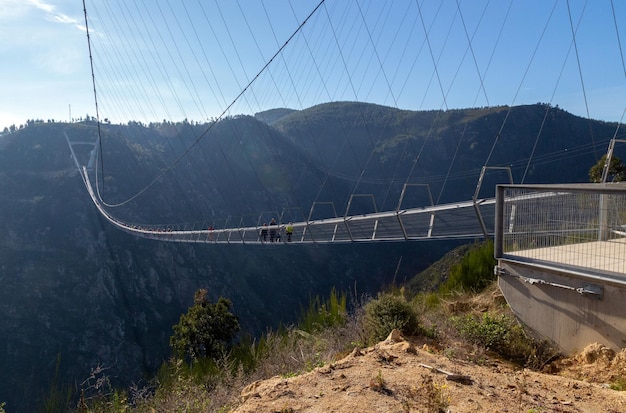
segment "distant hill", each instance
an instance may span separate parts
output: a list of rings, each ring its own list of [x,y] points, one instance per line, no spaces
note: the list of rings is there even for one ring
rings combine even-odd
[[[520,182],[528,166],[525,179],[526,183],[572,182],[588,182],[588,170],[606,151],[610,139],[615,132],[615,124],[582,119],[557,108],[541,104],[512,107],[501,107],[439,111],[408,111],[376,105],[353,102],[341,102],[324,104],[290,114],[276,122],[275,127],[291,139],[317,162],[320,168],[332,175],[352,181],[358,193],[375,193],[380,210],[395,208],[403,183],[429,184],[434,197],[443,202],[471,199],[475,189],[479,172],[493,150],[488,166],[511,166],[515,184]],[[492,196],[495,183],[508,181],[503,171],[489,173],[484,186],[490,190],[483,196]]]
[[[255,118],[270,125],[272,125],[284,117],[287,116],[296,111],[292,109],[282,108],[273,109],[261,112],[255,114]]]
[[[192,302],[194,290],[206,287],[213,301],[222,295],[231,299],[245,331],[254,334],[284,322],[293,322],[312,296],[326,296],[333,287],[359,296],[375,294],[393,279],[407,281],[460,242],[435,242],[361,245],[264,247],[173,244],[138,239],[116,230],[100,217],[87,195],[65,140],[96,142],[99,130],[94,122],[69,123],[30,123],[27,127],[0,137],[0,312],[0,366],[0,401],[8,401],[7,411],[29,411],[43,397],[60,356],[59,381],[81,382],[97,364],[106,367],[113,380],[123,385],[155,372],[169,354],[168,341],[172,326]],[[337,102],[298,111],[278,109],[253,116],[234,116],[213,124],[173,123],[101,125],[100,189],[107,204],[124,204],[110,210],[119,218],[136,224],[163,224],[188,228],[252,225],[274,216],[305,219],[313,202],[332,203],[341,216],[351,193],[373,194],[378,210],[395,208],[403,183],[429,183],[435,200],[441,192],[441,201],[469,199],[475,190],[477,176],[498,135],[490,165],[511,165],[516,182],[520,180],[534,146],[535,151],[526,182],[587,181],[587,170],[605,150],[616,124],[585,120],[546,105],[417,112],[355,102]],[[89,160],[91,145],[75,148],[82,162]],[[423,193],[406,199],[409,206],[425,203]],[[123,202],[151,183],[135,200]],[[597,156],[592,150],[590,130],[595,138]],[[493,191],[494,179],[484,186]],[[413,283],[431,288],[433,283]]]

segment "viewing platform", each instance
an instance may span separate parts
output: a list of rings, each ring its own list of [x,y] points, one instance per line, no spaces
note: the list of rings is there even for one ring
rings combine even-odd
[[[520,320],[540,336],[553,342],[566,354],[578,352],[591,343],[598,342],[616,350],[626,347],[626,228],[626,183],[606,184],[536,185],[501,185],[497,187],[495,226],[495,256],[498,261],[496,269],[499,286],[511,308]]]
[[[514,252],[517,258],[536,262],[543,261],[554,261],[572,269],[576,268],[585,269],[595,273],[608,275],[614,274],[617,279],[621,279],[620,274],[624,273],[625,258],[626,250],[626,238],[621,238],[604,241],[598,241],[542,248]]]

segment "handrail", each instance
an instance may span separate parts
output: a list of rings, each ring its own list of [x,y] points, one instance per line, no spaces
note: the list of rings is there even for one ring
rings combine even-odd
[[[293,231],[292,242],[263,242],[259,236],[262,226],[210,229],[170,230],[159,227],[138,226],[120,221],[108,212],[98,200],[91,183],[87,169],[83,166],[80,173],[89,194],[94,204],[103,217],[116,227],[126,232],[140,237],[165,241],[176,242],[223,244],[273,244],[277,245],[327,243],[388,242],[430,240],[471,239],[480,238],[484,235],[478,222],[459,215],[464,209],[473,207],[474,201],[467,201],[409,209],[397,210],[298,222],[292,223]],[[434,220],[441,217],[441,222],[448,222],[448,226],[439,223],[440,234],[433,234]],[[481,205],[495,206],[495,198],[481,200]],[[422,216],[428,216],[424,225],[418,218]]]

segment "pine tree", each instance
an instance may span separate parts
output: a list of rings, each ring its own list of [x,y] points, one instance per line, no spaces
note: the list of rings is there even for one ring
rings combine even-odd
[[[207,290],[201,289],[194,294],[194,305],[189,308],[186,314],[181,315],[179,323],[173,326],[174,333],[170,340],[170,345],[173,349],[177,357],[182,358],[188,356],[193,359],[197,359],[205,357],[214,359],[220,356],[226,349],[240,328],[238,317],[230,312],[232,305],[231,301],[221,296],[214,305],[207,298]]]

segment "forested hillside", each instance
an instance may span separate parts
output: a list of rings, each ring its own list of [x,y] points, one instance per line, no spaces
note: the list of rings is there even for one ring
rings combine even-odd
[[[332,287],[355,295],[374,294],[394,279],[400,283],[422,270],[459,242],[440,242],[322,246],[231,246],[170,244],[135,238],[114,229],[100,216],[88,197],[65,140],[97,142],[99,126],[91,120],[73,124],[34,122],[0,137],[0,347],[0,401],[6,401],[9,411],[27,411],[46,397],[50,382],[81,382],[97,365],[108,369],[109,376],[123,385],[151,376],[170,355],[168,341],[173,325],[192,302],[195,290],[206,287],[212,300],[222,296],[231,299],[244,331],[251,334],[294,321],[312,296],[328,294]],[[413,112],[367,104],[343,102],[317,106],[303,111],[277,110],[271,113],[233,117],[209,124],[191,122],[117,125],[102,123],[98,178],[104,200],[111,204],[120,203],[155,181],[141,196],[110,212],[131,223],[222,227],[257,223],[259,219],[290,210],[290,217],[305,219],[313,202],[332,202],[341,216],[351,193],[373,194],[377,210],[395,209],[403,183],[429,183],[436,201],[468,200],[475,190],[477,175],[494,146],[489,165],[511,165],[516,182],[522,178],[535,147],[526,182],[586,181],[588,170],[605,151],[616,125],[584,120],[557,109],[539,105],[511,108],[505,127],[500,131],[509,107],[432,112]],[[415,194],[404,206],[424,205],[424,194]],[[77,152],[80,162],[88,162],[92,144]],[[485,186],[492,192],[494,179]]]

